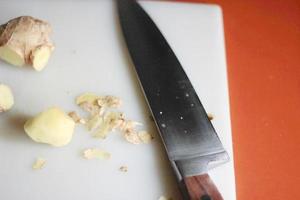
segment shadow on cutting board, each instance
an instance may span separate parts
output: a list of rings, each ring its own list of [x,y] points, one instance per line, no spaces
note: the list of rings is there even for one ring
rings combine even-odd
[[[31,117],[17,112],[13,112],[11,113],[4,113],[8,115],[8,117],[4,120],[3,125],[4,123],[6,127],[5,130],[7,131],[0,131],[0,138],[2,138],[4,140],[11,140],[15,142],[25,143],[23,142],[26,141],[31,142],[29,138],[26,134],[24,130],[24,125],[26,121]]]

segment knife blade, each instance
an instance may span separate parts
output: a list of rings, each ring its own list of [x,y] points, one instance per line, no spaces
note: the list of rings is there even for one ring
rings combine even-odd
[[[186,195],[186,199],[199,199],[198,197],[206,197],[212,199],[222,199],[217,190],[206,174],[209,169],[228,161],[228,155],[223,146],[202,105],[200,100],[179,61],[168,43],[158,28],[150,17],[140,5],[135,0],[117,0],[119,19],[124,38],[132,60],[134,64],[137,75],[165,147],[170,161],[182,189]],[[198,185],[198,193],[191,194],[195,190],[194,185]],[[201,186],[203,191],[199,193]]]

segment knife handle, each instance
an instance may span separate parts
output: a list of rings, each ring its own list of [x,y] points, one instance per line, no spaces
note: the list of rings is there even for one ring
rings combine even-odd
[[[223,200],[223,198],[215,185],[211,179],[208,174],[203,174],[201,175],[189,177],[184,178],[185,185],[188,193],[189,197],[190,200]]]

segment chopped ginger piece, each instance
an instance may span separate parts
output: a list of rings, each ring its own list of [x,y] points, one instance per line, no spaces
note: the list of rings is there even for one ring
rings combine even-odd
[[[141,144],[142,142],[139,136],[136,132],[125,132],[124,135],[125,139],[129,142],[133,144]]]
[[[46,160],[42,158],[38,158],[34,163],[32,167],[34,170],[38,170],[42,169],[45,165],[46,164]]]
[[[76,104],[79,105],[85,102],[87,102],[91,104],[96,104],[97,100],[100,97],[96,95],[91,93],[85,93],[81,95],[76,98]]]
[[[86,125],[89,131],[91,131],[99,127],[101,123],[102,124],[103,123],[103,119],[102,117],[98,115],[93,115],[91,119],[87,121]]]
[[[100,108],[98,106],[86,101],[87,102],[83,102],[78,105],[83,109],[83,110],[92,114],[92,115],[97,114],[101,113],[100,112]]]
[[[121,99],[117,97],[111,96],[98,96],[94,94],[90,93],[84,93],[76,98],[76,104],[79,105],[85,102],[89,103],[93,105],[97,105],[101,107],[116,108],[120,107],[122,103]]]
[[[105,106],[111,108],[119,108],[121,106],[122,102],[120,98],[112,96],[106,96],[102,98],[97,99],[99,100],[97,101],[99,106]]]
[[[87,122],[82,118],[74,111],[71,112],[67,114],[72,118],[75,123],[79,123],[84,124]]]
[[[122,166],[118,169],[122,172],[128,172],[128,167],[126,166]]]
[[[124,114],[119,112],[110,112],[103,118],[105,118],[105,122],[109,124],[111,126],[112,130],[121,126],[121,124],[125,121],[124,116]]]
[[[139,126],[143,124],[140,123],[135,121],[129,120],[125,121],[121,124],[120,128],[122,130],[120,131],[128,132],[132,132],[135,128],[135,127],[139,125]]]
[[[137,125],[142,125],[141,123],[134,121],[130,120],[126,120],[128,121],[125,121],[121,124],[120,129],[123,133],[125,139],[129,142],[133,144],[139,144],[143,143],[143,142],[139,136],[139,135],[135,129]]]
[[[106,160],[110,159],[111,156],[110,153],[107,152],[99,149],[93,148],[88,149],[84,150],[83,155],[84,158],[87,159],[99,159]]]
[[[96,139],[97,138],[105,139],[110,132],[111,132],[112,128],[108,123],[103,122],[95,132],[93,135]]]
[[[124,121],[124,117],[123,113],[115,112],[109,112],[104,116],[104,120],[103,122],[94,135],[96,137],[100,138],[105,139],[109,132],[110,132],[119,127]]]
[[[146,144],[151,142],[151,141],[154,137],[146,131],[141,131],[137,133],[139,134],[138,135],[140,139],[143,143],[147,143]]]

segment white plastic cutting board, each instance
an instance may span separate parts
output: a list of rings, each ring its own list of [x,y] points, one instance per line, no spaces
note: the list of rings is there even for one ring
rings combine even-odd
[[[156,200],[162,195],[170,196],[175,200],[181,199],[163,147],[154,125],[149,118],[149,112],[121,37],[114,5],[111,0],[94,1],[29,1],[1,0],[0,5],[0,24],[19,15],[31,15],[48,21],[52,24],[54,32],[53,39],[56,44],[56,49],[46,69],[39,74],[28,67],[17,68],[0,61],[0,82],[10,85],[15,93],[15,106],[10,112],[0,115],[0,199],[7,200],[84,200]],[[226,200],[235,200],[235,189],[227,82],[222,16],[220,8],[213,5],[175,3],[169,2],[142,2],[143,6],[153,18],[169,42],[187,72],[207,111],[215,116],[213,123],[221,139],[231,158],[230,162],[210,172],[211,176]],[[153,144],[136,146],[128,143],[117,133],[111,134],[109,138],[103,141],[92,138],[83,127],[77,128],[71,144],[62,148],[53,148],[46,145],[34,143],[24,133],[22,127],[27,118],[51,106],[59,106],[67,111],[78,110],[74,102],[75,96],[88,91],[103,95],[107,94],[121,97],[124,103],[122,109],[129,118],[140,121],[156,136]],[[91,147],[103,148],[111,153],[112,157],[110,161],[86,160],[81,158],[81,150]],[[45,168],[39,171],[32,171],[31,166],[36,157],[44,157],[47,161]],[[117,170],[121,165],[126,165],[130,169],[126,174]]]

